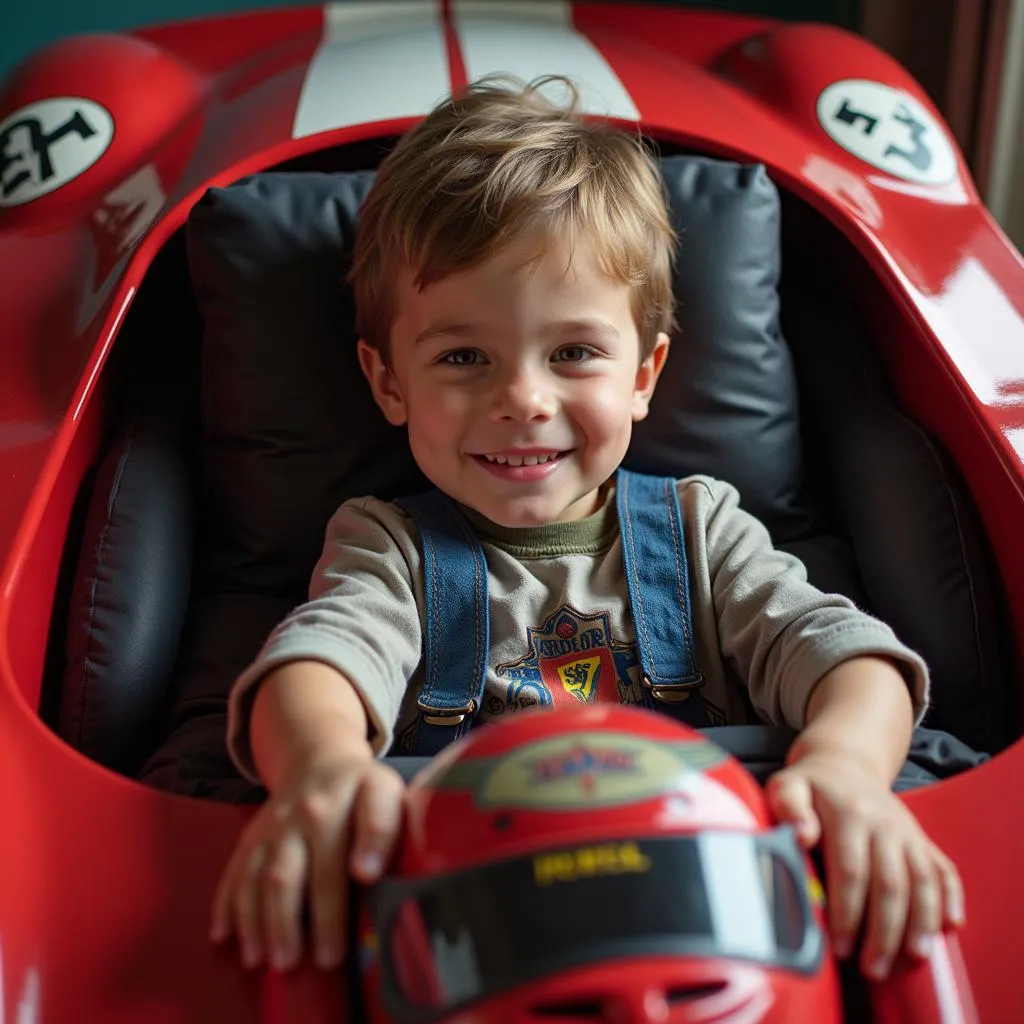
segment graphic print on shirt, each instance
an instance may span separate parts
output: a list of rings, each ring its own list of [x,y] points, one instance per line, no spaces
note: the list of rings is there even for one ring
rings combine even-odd
[[[611,632],[609,612],[583,613],[568,605],[562,605],[547,618],[541,626],[528,628],[527,653],[517,661],[498,665],[495,670],[499,679],[508,680],[508,690],[501,708],[498,699],[489,702],[488,710],[492,713],[537,705],[556,706],[598,703],[638,703],[640,669],[634,645],[615,640]]]

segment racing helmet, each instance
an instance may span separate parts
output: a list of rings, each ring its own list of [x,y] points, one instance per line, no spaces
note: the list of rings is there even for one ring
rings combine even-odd
[[[471,733],[443,752],[409,784],[404,835],[390,874],[364,893],[359,922],[359,963],[365,1012],[372,1024],[553,1024],[681,1024],[687,1022],[840,1021],[841,1001],[834,959],[827,955],[819,886],[791,828],[773,826],[759,783],[736,761],[698,732],[652,711],[609,705],[517,713]]]

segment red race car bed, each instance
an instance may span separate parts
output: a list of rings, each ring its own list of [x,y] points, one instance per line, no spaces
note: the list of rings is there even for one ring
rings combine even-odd
[[[309,567],[306,547],[282,555],[291,576],[268,581],[262,530],[280,540],[304,506],[314,541],[322,509],[297,492],[279,521],[245,519],[272,470],[259,460],[268,390],[301,366],[309,382],[328,364],[306,359],[305,339],[334,325],[308,319],[310,275],[274,255],[296,251],[295,210],[329,208],[335,246],[383,149],[452,89],[491,72],[569,75],[579,83],[588,112],[640,127],[675,171],[692,239],[707,231],[707,256],[682,262],[693,310],[692,356],[637,459],[673,470],[682,451],[700,471],[739,474],[776,535],[826,581],[845,564],[851,588],[928,658],[937,682],[928,785],[907,789],[906,800],[964,874],[969,924],[933,965],[901,972],[873,994],[875,1020],[970,1020],[955,995],[970,990],[980,1021],[1015,1020],[1017,925],[1024,908],[1024,818],[1015,810],[1024,769],[1017,705],[1024,648],[1024,261],[990,218],[943,120],[911,76],[884,54],[841,30],[650,5],[411,0],[391,3],[345,2],[64,40],[26,60],[0,88],[0,324],[0,823],[0,1021],[339,1021],[351,1014],[343,979],[305,969],[284,977],[243,972],[234,949],[213,949],[206,939],[212,888],[254,800],[190,748],[189,784],[180,784],[187,737],[222,744],[220,692],[243,651],[216,646],[243,621],[256,633],[272,623]],[[398,489],[409,469],[394,439],[366,420],[340,418],[325,432],[356,485]],[[286,290],[264,311],[267,290],[231,254],[250,256]],[[694,441],[675,408],[710,412]],[[727,326],[749,297],[764,319]],[[315,404],[285,411],[321,429]],[[296,488],[315,471],[292,459]],[[330,262],[319,295],[343,276]],[[198,676],[217,679],[210,692],[189,690]],[[145,447],[147,476],[128,472]],[[262,342],[287,348],[260,363]],[[978,757],[947,757],[957,740]],[[203,482],[186,494],[171,478]],[[761,389],[749,407],[735,394]]]

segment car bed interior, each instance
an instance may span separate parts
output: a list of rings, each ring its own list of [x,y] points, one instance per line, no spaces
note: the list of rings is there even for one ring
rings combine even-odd
[[[236,774],[224,748],[228,688],[276,622],[304,597],[329,516],[343,499],[360,495],[397,496],[423,486],[401,431],[388,426],[375,408],[356,361],[352,298],[344,283],[358,208],[389,139],[314,154],[207,193],[151,266],[105,367],[101,454],[80,487],[62,561],[42,688],[41,716],[61,738],[90,759],[153,787],[191,797],[240,802],[260,800],[262,792]],[[931,666],[934,700],[899,784],[920,785],[969,768],[1015,740],[1017,677],[999,575],[962,476],[939,443],[902,411],[887,375],[885,326],[901,316],[845,236],[807,203],[779,189],[764,168],[661,147],[661,159],[680,242],[675,271],[679,329],[648,420],[637,426],[627,467],[676,476],[705,472],[737,485],[745,507],[765,520],[777,544],[802,558],[813,581],[886,620]],[[784,729],[723,726],[710,731],[761,776],[780,763],[791,736]]]

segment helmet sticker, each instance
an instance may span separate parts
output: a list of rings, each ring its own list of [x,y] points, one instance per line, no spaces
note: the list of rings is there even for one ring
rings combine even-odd
[[[607,843],[539,854],[533,860],[534,880],[538,886],[544,886],[600,876],[647,873],[651,865],[650,859],[634,841]]]
[[[358,967],[360,971],[365,972],[371,969],[378,961],[380,950],[380,941],[378,932],[373,928],[361,935],[358,945]]]
[[[807,882],[808,896],[812,905],[816,907],[823,907],[826,902],[826,896],[824,888],[822,884],[814,874],[807,874]]]
[[[702,771],[724,762],[726,756],[720,748],[706,740],[658,742],[623,733],[598,731],[576,733],[531,743],[500,757],[455,761],[429,780],[436,787],[472,789],[476,806],[487,809],[589,810],[626,804],[654,797],[663,792],[689,789]]]

